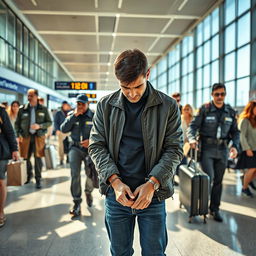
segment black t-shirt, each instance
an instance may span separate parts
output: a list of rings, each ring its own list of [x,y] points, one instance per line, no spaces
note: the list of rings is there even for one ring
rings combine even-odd
[[[145,166],[145,158],[143,138],[142,132],[141,121],[141,116],[148,98],[148,87],[139,102],[134,103],[129,102],[124,96],[125,119],[126,118],[122,136],[120,143],[120,146],[118,160],[118,168],[123,182],[130,187],[132,191],[145,182],[146,173]]]

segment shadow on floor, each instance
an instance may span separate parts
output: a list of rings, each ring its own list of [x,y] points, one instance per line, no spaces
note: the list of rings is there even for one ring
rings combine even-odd
[[[48,255],[78,255],[95,256],[99,255],[104,256],[108,256],[109,247],[108,240],[103,221],[100,211],[92,207],[87,213],[87,215],[82,216],[76,220],[71,221],[69,213],[67,215],[70,205],[68,204],[61,204],[48,207],[35,209],[11,214],[8,214],[6,225],[0,229],[0,255],[13,255],[26,256],[31,255],[35,256]],[[86,252],[84,248],[88,248]]]

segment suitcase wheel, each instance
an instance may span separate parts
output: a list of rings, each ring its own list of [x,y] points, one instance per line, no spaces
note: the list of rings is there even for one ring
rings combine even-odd
[[[194,217],[189,217],[189,219],[188,223],[192,223],[192,218]]]

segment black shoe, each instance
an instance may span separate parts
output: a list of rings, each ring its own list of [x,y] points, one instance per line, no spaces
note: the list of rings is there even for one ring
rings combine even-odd
[[[29,184],[31,180],[31,176],[27,176],[27,181],[23,184]]]
[[[220,214],[219,211],[215,211],[211,212],[210,210],[210,215],[212,215],[214,220],[218,222],[223,222],[223,219]]]
[[[41,182],[40,181],[36,181],[36,187],[37,189],[41,189]]]
[[[256,190],[256,187],[252,181],[249,183],[249,185],[252,189]]]
[[[72,209],[68,212],[72,215],[74,216],[72,217],[80,216],[81,214],[81,212],[80,203],[75,203],[73,207],[73,209]]]
[[[247,189],[242,189],[242,193],[249,197],[253,197],[253,195],[249,188],[245,188]]]
[[[88,206],[91,207],[93,202],[93,198],[91,194],[92,193],[85,193],[86,197],[86,201]]]

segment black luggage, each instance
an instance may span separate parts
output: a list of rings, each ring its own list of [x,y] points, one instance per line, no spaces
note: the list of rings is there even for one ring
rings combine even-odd
[[[191,223],[193,217],[199,215],[204,215],[204,223],[206,223],[206,216],[208,213],[209,188],[210,185],[209,176],[202,171],[201,168],[197,162],[191,158],[188,165],[181,165],[179,168],[179,185],[180,189],[179,193],[180,207],[183,205],[189,214],[189,223]],[[197,159],[196,155],[194,159]]]
[[[57,165],[57,152],[54,146],[55,145],[46,145],[45,148],[45,152],[44,150],[45,156],[46,169],[56,169]]]

